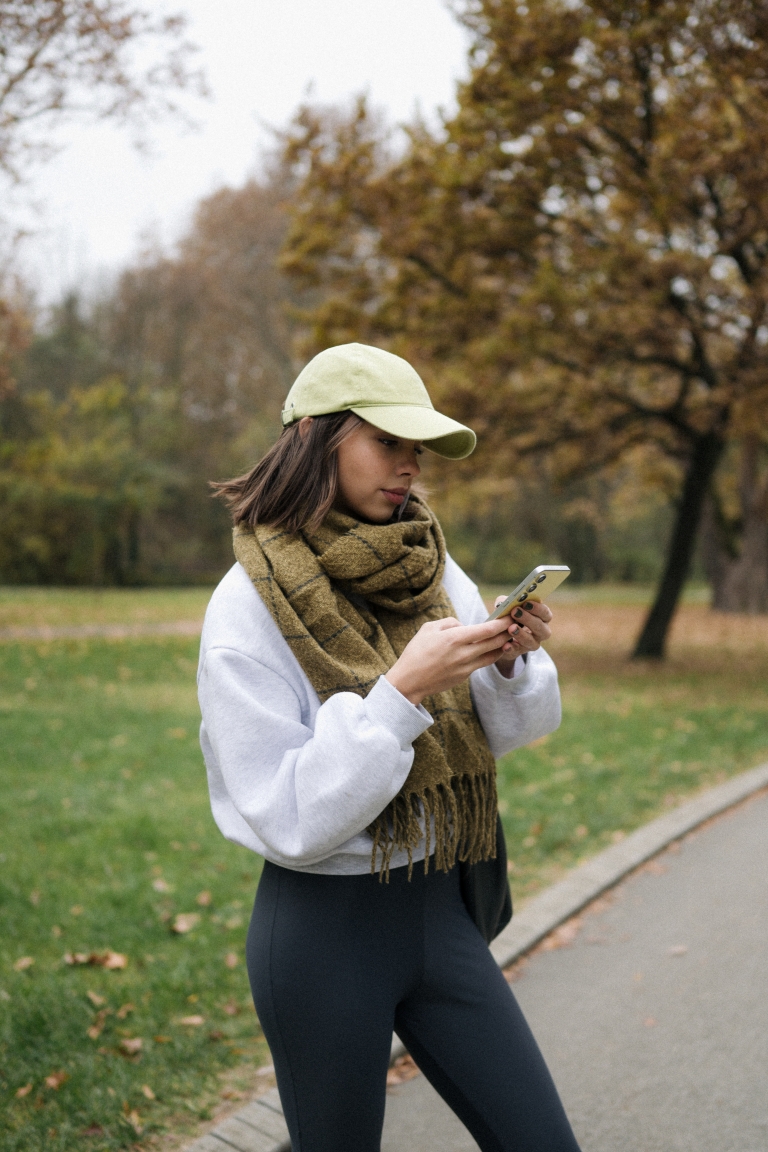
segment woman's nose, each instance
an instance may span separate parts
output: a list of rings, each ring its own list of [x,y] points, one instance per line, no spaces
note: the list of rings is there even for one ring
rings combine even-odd
[[[418,458],[415,452],[410,452],[402,462],[399,470],[400,474],[407,474],[413,477],[420,475],[420,466],[418,462]]]

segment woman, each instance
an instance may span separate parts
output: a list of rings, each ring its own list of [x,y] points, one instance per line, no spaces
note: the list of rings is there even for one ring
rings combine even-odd
[[[461,900],[456,859],[474,862],[494,855],[496,814],[495,758],[558,727],[560,708],[555,668],[539,644],[550,635],[551,611],[541,603],[491,623],[475,586],[446,553],[440,525],[413,489],[423,448],[460,459],[475,448],[474,432],[434,410],[421,378],[406,361],[376,348],[351,343],[324,351],[301,372],[285,402],[282,437],[248,475],[216,486],[229,504],[235,524],[235,564],[212,595],[203,630],[199,679],[202,733],[214,817],[223,834],[266,858],[248,935],[247,962],[256,1009],[271,1050],[293,1152],[376,1152],[380,1145],[392,1029],[485,1152],[579,1152],[548,1071],[507,984]]]

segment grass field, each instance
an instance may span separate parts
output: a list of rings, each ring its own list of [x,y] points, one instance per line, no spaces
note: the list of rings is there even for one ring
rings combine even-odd
[[[197,641],[173,637],[114,640],[90,639],[0,644],[0,697],[3,842],[0,846],[0,1092],[2,1152],[53,1152],[164,1147],[265,1079],[253,1075],[269,1058],[250,1003],[243,960],[244,935],[260,864],[256,857],[222,840],[211,819],[196,733],[198,721],[194,684]],[[768,758],[768,620],[714,616],[694,589],[678,615],[668,662],[660,667],[627,663],[625,656],[642,617],[645,591],[586,589],[560,596],[551,651],[561,671],[565,719],[559,732],[501,762],[499,789],[518,901],[570,866],[705,785]],[[1,627],[170,621],[200,616],[207,594],[201,591],[104,592],[0,590]],[[127,958],[125,968],[65,962],[64,954],[103,957],[111,952]]]

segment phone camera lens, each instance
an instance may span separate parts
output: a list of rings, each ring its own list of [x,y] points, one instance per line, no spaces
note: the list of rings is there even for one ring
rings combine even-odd
[[[518,602],[520,603],[524,602],[527,598],[527,592],[523,592],[518,598]]]
[[[537,583],[535,582],[530,585],[529,585],[527,589],[527,593],[531,593],[535,591],[537,587]]]
[[[537,579],[537,583],[539,583],[543,582],[546,578],[546,573],[540,575]]]

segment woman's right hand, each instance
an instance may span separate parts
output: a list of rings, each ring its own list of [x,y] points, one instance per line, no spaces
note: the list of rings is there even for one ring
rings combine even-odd
[[[405,648],[393,666],[385,676],[413,705],[419,705],[425,697],[451,688],[464,681],[475,670],[495,662],[506,649],[510,648],[510,617],[474,625],[462,625],[454,618],[449,617],[425,623]]]

